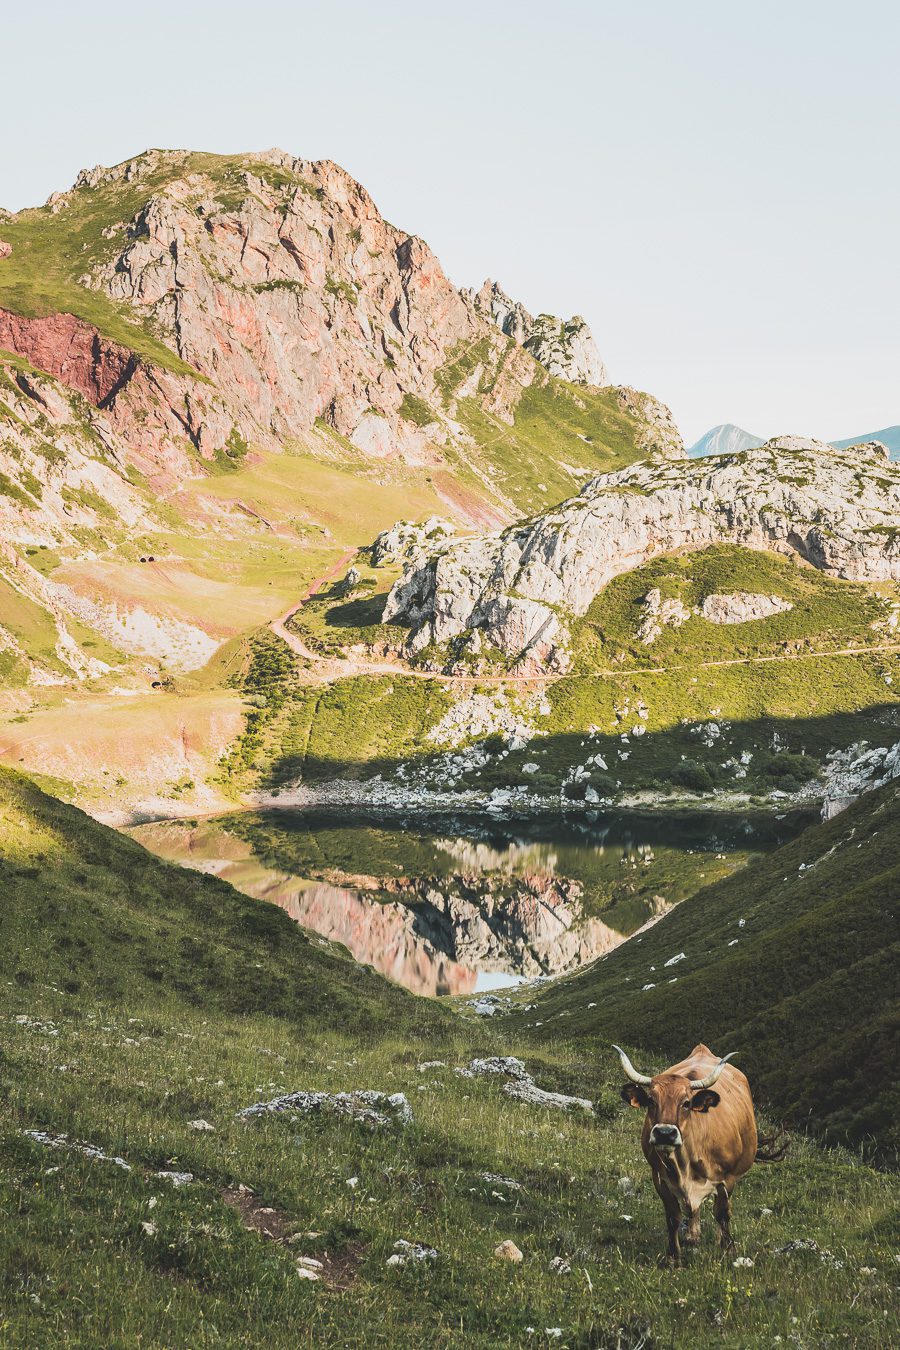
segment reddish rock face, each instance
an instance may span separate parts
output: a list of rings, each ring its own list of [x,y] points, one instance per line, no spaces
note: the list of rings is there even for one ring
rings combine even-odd
[[[134,353],[104,338],[91,326],[71,314],[59,313],[35,319],[0,310],[0,347],[19,355],[36,367],[54,376],[81,394],[96,406],[101,407],[123,387],[135,372],[138,363]]]
[[[12,252],[12,246],[8,243],[0,239],[0,259],[2,259],[10,256]]]

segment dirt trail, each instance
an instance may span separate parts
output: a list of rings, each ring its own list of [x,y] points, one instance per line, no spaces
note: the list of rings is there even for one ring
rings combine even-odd
[[[312,583],[298,603],[270,624],[271,630],[284,640],[294,653],[310,663],[308,677],[317,683],[327,683],[339,679],[367,675],[392,675],[432,680],[459,687],[489,684],[533,685],[559,682],[563,680],[617,676],[638,677],[725,667],[874,654],[891,654],[900,651],[900,643],[781,653],[655,667],[603,668],[589,672],[462,675],[415,669],[399,661],[362,657],[325,657],[308,647],[297,634],[290,631],[286,626],[291,617],[349,564],[359,551],[355,548],[347,551],[324,573]]]

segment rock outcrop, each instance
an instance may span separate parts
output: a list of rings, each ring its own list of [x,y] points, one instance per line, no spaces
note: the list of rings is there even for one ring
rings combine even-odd
[[[652,645],[661,634],[664,627],[681,627],[691,616],[691,612],[680,599],[672,597],[663,599],[659,588],[652,588],[645,597],[642,603],[642,612],[636,635],[639,641],[645,645]]]
[[[609,383],[606,371],[586,321],[577,315],[566,321],[543,313],[536,320],[524,344],[527,350],[553,375],[570,382],[600,387]]]
[[[605,367],[586,321],[580,315],[564,320],[544,313],[535,318],[518,302],[513,301],[496,283],[488,279],[477,293],[465,293],[472,298],[475,309],[526,350],[552,375],[572,383],[603,387],[609,383]]]
[[[532,330],[534,322],[533,317],[520,302],[513,301],[496,282],[487,278],[479,291],[473,297],[476,309],[491,321],[506,335],[510,337],[520,346],[524,345]]]
[[[376,537],[372,547],[372,566],[379,566],[404,559],[409,560],[420,556],[436,543],[445,541],[457,532],[454,523],[439,517],[431,517],[422,523],[399,521]]]
[[[900,776],[900,741],[891,746],[870,747],[867,742],[858,742],[845,749],[833,752],[827,757],[822,814],[824,819],[830,819],[848,806],[861,794],[875,789]]]
[[[709,622],[728,625],[752,621],[769,617],[774,614],[791,610],[793,606],[790,602],[779,596],[744,592],[714,593],[705,597],[699,608],[700,615]]]
[[[664,553],[725,543],[792,554],[832,576],[861,580],[900,579],[900,468],[887,460],[882,447],[863,445],[844,452],[800,437],[783,437],[736,456],[674,463],[643,463],[591,480],[579,494],[530,522],[503,532],[439,547],[423,564],[412,566],[391,590],[384,614],[385,621],[409,625],[412,650],[470,639],[476,633],[508,657],[534,668],[562,669],[569,663],[567,616],[583,614],[609,580]]]

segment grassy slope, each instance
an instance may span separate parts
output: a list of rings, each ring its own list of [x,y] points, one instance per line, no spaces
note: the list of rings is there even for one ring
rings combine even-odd
[[[454,350],[435,379],[446,406],[477,446],[475,473],[467,455],[458,448],[450,454],[462,479],[478,488],[487,480],[522,512],[540,511],[575,492],[588,475],[616,470],[642,456],[636,447],[635,421],[620,409],[614,391],[575,386],[540,371],[515,404],[512,425],[487,411],[484,404],[503,375],[504,360],[513,343],[496,355],[487,339]],[[459,399],[456,392],[470,380],[479,371],[478,387]],[[421,421],[424,414],[416,410],[412,420]]]
[[[537,1000],[540,1013],[517,1014],[537,1037],[595,1043],[605,1038],[657,1045],[674,1058],[701,1039],[723,1053],[734,1048],[760,1094],[789,1120],[858,1144],[873,1136],[885,1151],[900,1148],[900,1080],[896,1069],[900,1058],[900,922],[900,785],[893,784],[867,796],[831,822],[817,826],[745,870],[699,892],[641,936],[580,973],[553,986]],[[668,968],[665,963],[683,951],[686,957]]]
[[[836,580],[781,555],[722,545],[702,550],[659,558],[610,582],[575,627],[575,658],[578,670],[587,673],[615,662],[632,669],[775,654],[877,644],[880,634],[872,626],[887,617],[885,600],[896,597],[896,588],[888,584],[876,587]],[[691,611],[712,594],[740,592],[774,595],[789,602],[793,608],[760,620],[728,625],[713,623],[696,614],[680,627],[664,627],[652,645],[641,644],[636,635],[642,617],[641,602],[651,588],[659,588],[663,599],[679,599]]]
[[[617,1104],[618,1071],[609,1050],[587,1062],[556,1046],[530,1062],[544,1086],[587,1093],[600,1103],[596,1122],[544,1112],[502,1098],[494,1084],[416,1071],[416,1062],[437,1056],[452,1063],[494,1048],[498,1028],[467,1024],[398,991],[299,932],[281,912],[242,898],[221,882],[172,869],[12,774],[0,777],[4,942],[0,951],[0,1342],[12,1346],[245,1346],[500,1347],[547,1342],[575,1347],[701,1345],[768,1348],[779,1335],[818,1345],[837,1333],[856,1346],[888,1347],[892,1331],[884,1314],[893,1278],[892,1182],[847,1156],[800,1144],[790,1166],[755,1172],[742,1186],[736,1208],[737,1239],[756,1262],[752,1273],[721,1262],[708,1243],[677,1277],[657,1268],[663,1223],[638,1150],[635,1116]],[[339,1089],[370,1085],[408,1092],[416,1120],[407,1130],[376,1133],[334,1121],[240,1125],[233,1112],[249,1102],[298,1086]],[[289,1248],[244,1230],[221,1191],[246,1183],[300,1241]],[[126,1158],[133,1170],[38,1145],[22,1131],[42,1128],[62,1130]],[[433,1270],[390,1271],[385,1261],[398,1237],[434,1243],[443,1255]],[[339,1263],[347,1289],[300,1282],[293,1261],[300,1252]],[[775,1256],[772,1249],[798,1236],[813,1238],[843,1264],[834,1268],[813,1253]],[[518,1268],[491,1260],[492,1247],[511,1236],[526,1254]],[[179,1191],[152,1175],[162,1167],[190,1170],[196,1181]],[[482,1171],[512,1177],[525,1187],[516,1193],[480,1179]],[[572,1258],[571,1276],[548,1272],[557,1253]],[[186,1123],[202,1116],[214,1131],[197,1134]],[[633,1178],[634,1190],[623,1203],[620,1177]]]

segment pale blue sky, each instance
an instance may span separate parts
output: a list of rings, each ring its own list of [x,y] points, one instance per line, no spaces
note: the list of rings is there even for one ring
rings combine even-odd
[[[155,0],[154,4],[46,3],[5,8],[0,203],[12,209],[41,202],[88,164],[117,162],[153,144],[224,152],[280,146],[304,157],[336,159],[366,185],[389,220],[429,240],[455,283],[476,286],[489,274],[532,309],[587,316],[614,380],[648,389],[670,403],[688,441],[717,421],[732,420],[763,436],[788,431],[836,438],[900,421],[898,91],[900,9],[895,0],[721,0],[484,0],[303,3]]]

